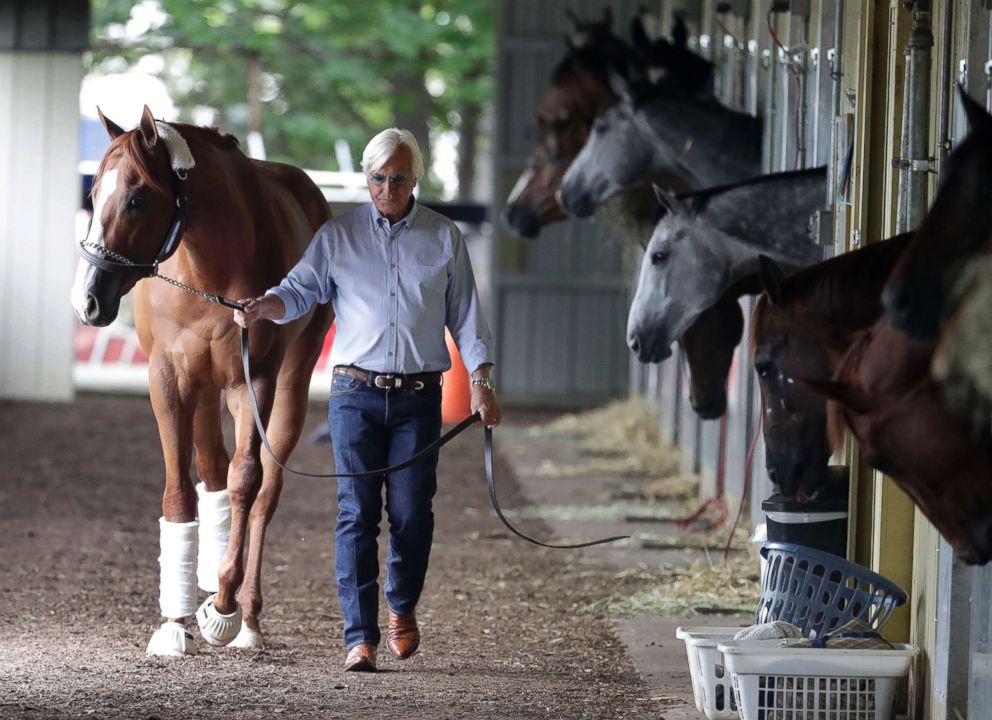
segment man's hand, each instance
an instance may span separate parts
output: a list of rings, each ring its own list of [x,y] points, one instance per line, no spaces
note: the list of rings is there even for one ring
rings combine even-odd
[[[495,427],[501,423],[501,408],[493,392],[484,386],[472,384],[471,389],[471,409],[473,413],[479,412],[483,423],[488,427]],[[486,363],[478,367],[471,375],[472,379],[488,378],[492,363]]]
[[[500,424],[501,420],[501,409],[498,401],[494,393],[488,389],[474,384],[471,388],[471,409],[473,413],[480,412],[482,423],[488,427],[494,427]]]
[[[276,295],[265,295],[257,298],[239,300],[244,306],[244,310],[234,310],[234,323],[245,329],[258,320],[276,320],[282,318],[285,314],[285,306],[282,300]]]

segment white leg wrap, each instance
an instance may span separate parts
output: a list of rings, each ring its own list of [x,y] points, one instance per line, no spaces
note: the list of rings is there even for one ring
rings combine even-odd
[[[160,521],[160,604],[161,614],[167,618],[183,618],[194,614],[196,607],[196,590],[194,578],[194,565],[197,552],[197,538],[198,522],[180,523],[169,522],[162,517]]]
[[[203,483],[198,483],[196,489],[198,498],[199,536],[197,571],[197,583],[200,589],[209,592],[216,592],[220,589],[218,576],[220,565],[227,550],[231,526],[231,507],[227,489],[209,493]]]

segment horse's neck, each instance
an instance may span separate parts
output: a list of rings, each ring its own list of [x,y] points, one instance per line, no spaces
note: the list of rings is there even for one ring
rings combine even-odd
[[[249,159],[237,150],[200,149],[199,153],[191,141],[194,157],[214,157],[211,169],[204,163],[190,170],[187,190],[190,201],[189,216],[177,256],[191,274],[218,279],[232,277],[241,273],[245,267],[264,260],[258,257],[255,242],[256,218],[263,208],[258,191],[257,175]]]
[[[882,285],[878,279],[887,277],[901,256],[913,236],[910,232],[868,246],[864,249],[838,256],[799,273],[788,280],[784,286],[782,292],[794,315],[803,322],[820,329],[823,333],[824,345],[831,351],[842,352],[850,345],[851,333],[870,327],[880,318],[883,310],[880,296]]]
[[[608,224],[612,233],[624,241],[645,247],[650,239],[654,229],[662,213],[652,188],[648,185],[641,185],[612,197],[597,207],[596,216]]]
[[[674,156],[683,170],[698,183],[698,187],[707,187],[741,181],[757,175],[760,170],[762,119],[733,111],[715,102],[678,97],[659,99],[644,107],[640,116],[650,133],[656,149],[656,157]]]
[[[699,219],[713,231],[706,233],[714,253],[726,256],[732,282],[738,282],[759,271],[759,255],[768,256],[788,272],[795,272],[822,260],[823,248],[811,242],[807,228],[810,215],[821,206],[825,190],[825,173],[812,172],[767,183],[748,184],[719,194],[708,201]]]

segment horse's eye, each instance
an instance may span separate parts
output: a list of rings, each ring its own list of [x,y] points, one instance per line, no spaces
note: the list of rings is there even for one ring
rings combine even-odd
[[[609,127],[608,123],[601,121],[596,121],[593,126],[593,133],[603,133],[607,131]]]
[[[651,255],[651,259],[652,265],[659,265],[663,263],[668,259],[669,253],[670,252],[666,249],[655,250]]]
[[[144,204],[144,198],[139,195],[131,195],[127,200],[127,209],[132,210],[140,209]]]

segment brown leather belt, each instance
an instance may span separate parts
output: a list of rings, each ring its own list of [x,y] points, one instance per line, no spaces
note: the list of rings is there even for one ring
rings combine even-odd
[[[333,374],[346,376],[364,382],[367,386],[383,389],[409,389],[418,390],[428,387],[436,387],[442,384],[442,374],[438,372],[428,372],[411,374],[381,373],[365,370],[351,365],[338,365],[333,368]]]

